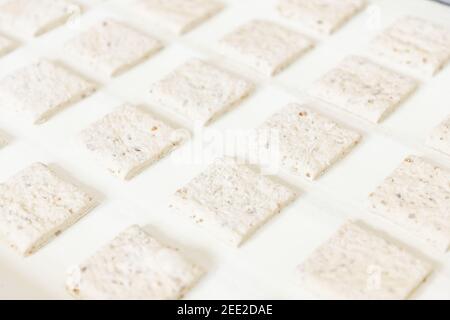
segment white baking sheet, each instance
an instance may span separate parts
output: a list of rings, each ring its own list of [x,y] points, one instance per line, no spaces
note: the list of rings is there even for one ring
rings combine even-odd
[[[10,136],[11,143],[0,151],[0,182],[34,161],[43,161],[64,172],[97,195],[102,203],[87,216],[33,256],[24,259],[4,245],[0,245],[0,298],[70,299],[64,288],[66,269],[84,259],[128,225],[136,223],[144,225],[154,234],[169,243],[178,246],[192,259],[207,269],[209,274],[185,297],[189,299],[307,299],[315,298],[296,284],[294,269],[319,244],[325,240],[348,218],[362,219],[385,231],[385,236],[394,238],[435,263],[435,273],[412,297],[418,299],[450,299],[450,255],[435,252],[425,244],[411,238],[400,229],[369,215],[365,205],[367,195],[410,153],[423,155],[450,169],[450,159],[426,148],[423,143],[429,131],[450,113],[450,66],[433,79],[423,79],[419,91],[382,124],[375,126],[324,104],[319,107],[320,111],[363,133],[362,143],[347,157],[316,182],[310,183],[299,178],[283,174],[278,175],[301,192],[299,199],[280,215],[268,223],[240,249],[230,248],[182,218],[171,213],[167,205],[169,196],[198,173],[207,164],[197,163],[181,163],[172,157],[158,163],[130,182],[122,182],[111,176],[82,149],[77,140],[77,132],[124,102],[144,104],[153,112],[179,125],[185,125],[183,121],[150,104],[148,92],[151,84],[191,56],[204,57],[240,73],[258,84],[255,94],[238,108],[223,117],[207,129],[209,133],[252,129],[289,102],[301,101],[304,97],[301,91],[348,54],[363,53],[369,39],[397,18],[406,14],[421,16],[445,24],[450,25],[450,8],[427,0],[373,0],[368,8],[334,36],[324,39],[311,34],[319,41],[315,49],[273,80],[261,77],[236,62],[222,57],[217,48],[217,39],[250,18],[269,18],[301,30],[296,23],[280,18],[275,9],[276,0],[227,0],[227,7],[222,13],[184,37],[172,37],[151,26],[146,19],[133,10],[133,0],[91,1],[85,0],[86,12],[80,19],[21,45],[16,51],[0,59],[0,76],[39,57],[59,60],[101,84],[97,94],[59,114],[44,125],[31,127],[13,115],[1,113],[0,128]],[[67,60],[60,49],[61,45],[80,31],[105,16],[114,16],[164,40],[166,48],[154,57],[131,71],[111,81],[101,78],[76,62]],[[198,143],[213,152],[201,132],[195,132],[193,139],[173,154],[179,155]]]

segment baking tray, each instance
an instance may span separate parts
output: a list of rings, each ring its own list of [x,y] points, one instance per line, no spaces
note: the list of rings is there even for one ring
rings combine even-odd
[[[112,1],[84,1],[85,13],[71,23],[21,45],[17,50],[0,60],[0,76],[39,57],[59,60],[102,85],[98,93],[59,114],[43,126],[30,126],[11,115],[0,118],[0,128],[9,134],[12,142],[0,152],[0,182],[35,161],[45,162],[70,176],[100,198],[100,205],[83,219],[33,256],[24,259],[4,245],[0,245],[0,298],[38,299],[69,299],[64,287],[66,269],[86,258],[130,224],[141,224],[166,243],[179,247],[190,258],[207,269],[208,273],[185,298],[192,299],[308,299],[316,298],[296,284],[295,269],[317,246],[331,236],[342,223],[349,219],[360,219],[383,231],[384,235],[435,262],[435,272],[411,297],[417,299],[450,299],[450,255],[435,252],[425,244],[407,234],[403,230],[369,214],[366,204],[367,195],[409,154],[421,155],[450,169],[450,159],[424,146],[424,140],[433,128],[450,113],[450,66],[433,78],[423,78],[419,91],[379,126],[372,125],[326,104],[317,105],[318,110],[362,133],[363,139],[358,147],[316,182],[311,183],[280,172],[279,177],[299,190],[300,196],[295,203],[269,222],[239,249],[231,248],[169,210],[167,204],[171,194],[202,170],[206,164],[202,161],[219,153],[205,137],[218,131],[234,133],[254,128],[289,102],[301,101],[307,98],[302,92],[316,79],[347,55],[358,53],[366,55],[367,41],[402,15],[410,14],[427,18],[448,25],[450,21],[450,10],[437,3],[426,0],[372,0],[368,8],[332,37],[321,37],[310,33],[318,42],[317,47],[277,77],[270,79],[262,77],[236,62],[223,57],[218,50],[217,39],[249,19],[262,18],[274,20],[301,31],[299,26],[278,16],[274,0],[225,0],[226,10],[184,37],[172,37],[150,25],[147,19],[132,9],[134,1]],[[203,131],[193,130],[193,139],[169,157],[153,166],[130,182],[122,182],[111,176],[85,153],[77,140],[77,133],[91,123],[125,102],[143,105],[154,113],[180,126],[187,124],[149,103],[148,92],[150,85],[190,57],[203,57],[241,74],[257,83],[256,92],[240,106]],[[167,47],[160,53],[127,73],[112,80],[105,79],[65,57],[59,49],[64,42],[92,23],[107,16],[113,16],[162,39]],[[196,145],[204,146],[202,156],[190,161],[179,161],[179,155]]]

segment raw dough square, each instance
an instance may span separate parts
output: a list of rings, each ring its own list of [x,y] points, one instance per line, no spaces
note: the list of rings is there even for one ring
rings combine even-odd
[[[374,63],[367,59],[356,56],[350,56],[345,59],[335,68],[322,77],[310,90],[310,94],[373,123],[377,123],[382,120],[413,93],[418,85],[417,81],[409,77],[404,76]]]
[[[259,140],[261,148],[274,149],[273,151],[279,153],[280,166],[293,173],[301,175],[311,180],[315,179],[336,162],[348,153],[360,140],[360,134],[343,127],[331,120],[311,110],[308,106],[295,104],[290,104],[267,120],[259,129],[262,134]],[[270,137],[272,133],[277,134],[282,138],[276,140],[275,145],[272,145]]]
[[[1,35],[0,36],[0,56],[2,56],[8,53],[15,48],[15,43],[11,40]]]
[[[321,33],[330,34],[334,32],[360,11],[366,6],[366,0],[300,0],[280,0],[279,2],[278,9],[282,16],[298,21],[307,28],[317,31]]]
[[[125,180],[132,178],[176,148],[183,140],[183,135],[179,132],[161,121],[157,120],[147,113],[136,107],[126,105],[117,109],[92,125],[81,133],[81,139],[86,148],[114,175]]]
[[[295,192],[270,179],[255,172],[244,164],[239,164],[236,160],[229,158],[222,158],[217,160],[202,173],[195,178],[186,186],[178,190],[173,198],[172,207],[180,213],[190,218],[197,224],[203,227],[211,233],[235,246],[239,246],[270,218],[279,212],[296,198]]]
[[[416,156],[410,156],[404,160],[401,165],[369,196],[371,208],[375,213],[404,228],[419,238],[428,241],[438,249],[445,251],[449,248],[450,242],[450,173]]]
[[[0,6],[0,29],[14,36],[18,36],[24,38],[38,36],[47,32],[63,24],[73,15],[81,12],[81,8],[77,5],[71,2],[63,0],[10,0]]]
[[[406,299],[426,278],[433,269],[428,262],[414,256],[400,247],[376,235],[365,227],[352,223],[347,223],[339,229],[335,235],[313,253],[299,268],[303,284],[313,292],[329,299],[350,299],[354,300],[381,299]]]
[[[163,28],[177,34],[182,34],[190,31],[216,14],[223,9],[223,5],[221,2],[214,0],[141,0],[139,4],[139,9],[150,17],[152,20]]]
[[[30,118],[34,124],[40,124],[46,121],[60,110],[88,96],[94,92],[96,88],[94,84],[53,63],[46,61],[39,61],[16,71],[0,80],[0,98],[3,106],[24,114]]]
[[[81,299],[134,300],[157,300],[182,298],[196,283],[204,273],[201,268],[188,261],[175,249],[163,245],[138,226],[131,226],[125,230],[83,263],[69,270],[66,286],[69,292],[76,297]]]
[[[448,117],[434,129],[428,138],[427,143],[428,146],[449,156],[450,156],[450,117]]]
[[[416,17],[403,17],[393,25],[373,40],[370,47],[371,52],[387,60],[406,67],[412,71],[431,76],[435,74],[443,68],[450,59],[450,28]]]
[[[72,184],[63,180],[45,165],[40,163],[35,163],[17,174],[5,183],[0,184],[0,237],[20,253],[24,255],[29,255],[35,252],[81,218],[93,208],[95,199]]]
[[[257,71],[266,75],[273,76],[280,72],[300,57],[304,53],[313,47],[313,42],[307,37],[295,31],[273,22],[260,20],[254,20],[240,27],[236,30],[224,37],[221,41],[224,51],[234,59],[248,65]]]
[[[152,88],[151,92],[156,102],[175,113],[183,116],[194,123],[205,125],[216,119],[220,115],[227,111],[240,102],[251,93],[253,86],[250,82],[243,79],[229,72],[198,59],[191,59],[162,80],[155,84]]]
[[[86,65],[107,76],[115,76],[127,70],[143,61],[162,48],[162,43],[158,40],[154,39],[139,32],[121,23],[112,20],[108,20],[97,24],[70,41],[66,47],[67,52],[73,57]]]

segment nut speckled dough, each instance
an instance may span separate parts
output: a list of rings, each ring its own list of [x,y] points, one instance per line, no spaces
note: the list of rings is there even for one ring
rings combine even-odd
[[[78,298],[87,299],[179,299],[195,284],[204,273],[201,268],[184,259],[182,255],[175,249],[170,248],[160,243],[138,226],[130,226],[108,244],[80,265],[69,270],[66,286],[70,293]]]
[[[427,145],[432,148],[441,152],[449,156],[450,156],[450,117],[447,117],[444,121],[435,128],[429,136],[427,140]]]
[[[307,28],[326,34],[330,34],[339,28],[353,16],[360,11],[366,6],[366,0],[300,0],[279,0],[278,9],[281,14],[287,18],[294,19]]]
[[[261,148],[274,148],[274,152],[279,152],[279,160],[282,167],[289,171],[306,177],[312,180],[316,178],[327,169],[350,151],[360,141],[360,135],[353,131],[346,129],[333,121],[311,110],[308,106],[295,104],[290,104],[279,112],[274,115],[259,128],[263,138],[258,141],[261,143]],[[277,140],[275,145],[271,145],[270,137],[270,133],[278,134],[281,138]]]
[[[136,107],[125,105],[112,112],[86,129],[81,134],[81,138],[86,148],[93,153],[98,160],[114,175],[124,179],[130,179],[139,173],[147,167],[163,157],[179,145],[183,140],[184,136],[168,125],[154,118],[149,114]]]
[[[273,22],[261,20],[254,20],[240,27],[236,30],[225,36],[221,41],[223,50],[234,59],[247,65],[259,72],[266,75],[273,76],[280,72],[300,57],[304,53],[313,47],[313,42],[304,35]]]
[[[69,1],[61,0],[10,0],[0,5],[0,29],[12,35],[25,38],[38,36],[64,23],[74,14],[81,12],[81,8],[77,5]]]
[[[412,72],[417,72],[428,75],[433,75],[440,71],[450,59],[450,28],[416,17],[403,17],[393,25],[374,39],[370,47],[370,52],[375,54],[387,60],[409,68]]]
[[[106,20],[93,26],[88,30],[69,42],[66,46],[66,51],[76,59],[107,76],[115,76],[127,70],[148,58],[162,47],[162,43],[158,40],[154,39],[139,32],[121,23],[111,20]]]
[[[0,80],[0,101],[3,106],[27,116],[35,124],[40,124],[46,121],[63,108],[84,98],[94,92],[96,88],[94,84],[53,63],[46,61],[40,61],[15,71],[4,78]]]
[[[2,56],[6,54],[11,51],[15,47],[15,43],[11,40],[1,35],[0,36],[0,56]]]
[[[153,85],[151,92],[152,96],[156,102],[175,113],[180,114],[192,122],[197,124],[206,125],[231,108],[236,105],[251,93],[253,86],[250,82],[243,79],[229,72],[198,59],[191,59],[171,73],[165,78]]]
[[[426,278],[432,270],[431,264],[416,257],[402,248],[389,242],[363,227],[355,223],[347,223],[339,229],[335,235],[312,253],[312,254],[299,268],[301,278],[304,285],[313,292],[329,299],[406,299]]]
[[[445,251],[449,248],[450,242],[450,173],[416,156],[410,156],[404,160],[401,165],[369,196],[371,208],[374,212],[404,228],[419,238],[427,241],[438,249]]]
[[[40,163],[35,163],[17,174],[5,183],[0,184],[0,237],[20,253],[24,255],[32,254],[56,236],[69,227],[86,214],[95,204],[93,198],[72,184],[63,180],[59,177],[45,165]]]
[[[203,227],[211,233],[237,247],[270,218],[281,211],[287,205],[295,199],[296,195],[293,191],[255,172],[245,165],[237,163],[233,158],[222,158],[217,160],[202,173],[196,177],[186,186],[178,190],[173,198],[172,205],[181,214],[189,217],[197,224]]]
[[[418,85],[417,81],[409,77],[404,76],[374,63],[367,59],[356,56],[350,56],[345,59],[335,68],[326,74],[313,85],[309,91],[310,94],[362,118],[374,123],[378,123],[382,120],[413,93]]]
[[[149,16],[153,22],[170,31],[177,34],[183,34],[193,29],[223,9],[223,5],[221,2],[214,0],[140,0],[138,7],[141,11]]]

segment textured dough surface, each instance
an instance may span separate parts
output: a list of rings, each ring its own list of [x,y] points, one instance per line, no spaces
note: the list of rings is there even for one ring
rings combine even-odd
[[[61,0],[10,0],[0,6],[0,29],[14,36],[18,36],[24,38],[38,36],[64,23],[74,14],[81,12],[81,8],[77,5],[69,1]]]
[[[315,293],[325,298],[334,299],[405,299],[424,281],[431,271],[431,266],[428,262],[414,256],[402,248],[387,241],[365,228],[354,223],[347,223],[339,229],[335,235],[324,244],[314,251],[310,257],[299,267],[300,275],[305,286]]]
[[[28,255],[33,253],[82,217],[94,206],[94,199],[74,185],[63,180],[42,163],[35,163],[17,174],[5,183],[0,184],[0,237],[21,254]]]
[[[280,211],[297,197],[295,192],[255,172],[247,166],[239,163],[231,158],[222,158],[217,160],[202,173],[196,177],[186,186],[177,191],[173,199],[172,206],[182,214],[188,217],[211,233],[237,247],[269,219]]]
[[[434,129],[429,136],[427,140],[427,145],[432,148],[445,154],[450,156],[450,117],[448,117]]]
[[[371,208],[374,212],[404,228],[419,238],[427,241],[438,249],[446,251],[450,244],[450,173],[416,156],[408,156],[401,164],[369,197]]]
[[[227,35],[221,41],[223,50],[234,59],[245,64],[259,72],[265,75],[273,76],[280,72],[300,57],[304,53],[313,47],[313,41],[304,35],[273,22],[262,20],[253,20]]]
[[[370,47],[371,52],[387,60],[409,68],[411,71],[431,76],[435,74],[443,68],[450,59],[450,28],[420,18],[407,16],[400,19],[389,28],[373,40]]]
[[[156,23],[162,27],[176,34],[183,34],[193,29],[207,20],[223,9],[223,5],[221,2],[214,0],[140,0],[139,6],[145,14],[146,14]]]
[[[109,243],[80,265],[69,270],[66,286],[70,293],[79,298],[86,299],[127,299],[148,300],[177,299],[182,297],[199,279],[204,273],[201,268],[184,259],[179,252],[160,243],[138,226],[130,226]]]
[[[372,62],[366,58],[355,56],[351,56],[346,58],[335,68],[326,74],[314,84],[310,90],[310,94],[364,119],[374,123],[378,123],[382,120],[413,93],[418,85],[417,81],[409,77],[397,73]]]
[[[353,131],[346,129],[335,122],[311,110],[308,106],[295,104],[290,104],[268,119],[259,129],[262,134],[263,139],[259,139],[262,148],[266,148],[279,154],[278,158],[280,162],[281,167],[289,171],[303,176],[312,180],[316,178],[350,151],[360,141],[360,135]],[[263,137],[270,137],[272,133],[279,135],[280,139],[276,139],[277,144],[273,145],[270,140]]]
[[[46,121],[52,116],[63,108],[80,100],[86,97],[94,92],[96,88],[94,84],[51,62],[43,60],[17,70],[0,80],[0,102],[3,106],[7,107],[28,117],[35,124],[40,124]]]
[[[149,114],[136,107],[125,105],[114,111],[90,126],[81,133],[81,138],[83,143],[88,150],[93,153],[100,163],[110,171],[114,175],[123,179],[130,179],[147,167],[163,157],[179,145],[183,141],[183,136],[174,129],[161,121],[154,118]]]
[[[302,24],[305,27],[321,33],[330,34],[335,31],[366,6],[366,0],[300,0],[279,0],[278,9],[282,16],[295,20]]]
[[[251,93],[253,86],[250,82],[243,79],[229,72],[198,59],[191,59],[171,73],[165,78],[153,85],[151,92],[154,99],[159,104],[177,114],[180,114],[191,122],[204,125],[209,123],[231,108],[236,105]]]
[[[72,56],[86,65],[93,68],[103,74],[109,76],[115,76],[125,71],[143,61],[162,48],[162,43],[158,40],[154,39],[139,32],[123,24],[113,20],[107,20],[96,24],[89,29],[70,41],[66,46],[66,51]]]

